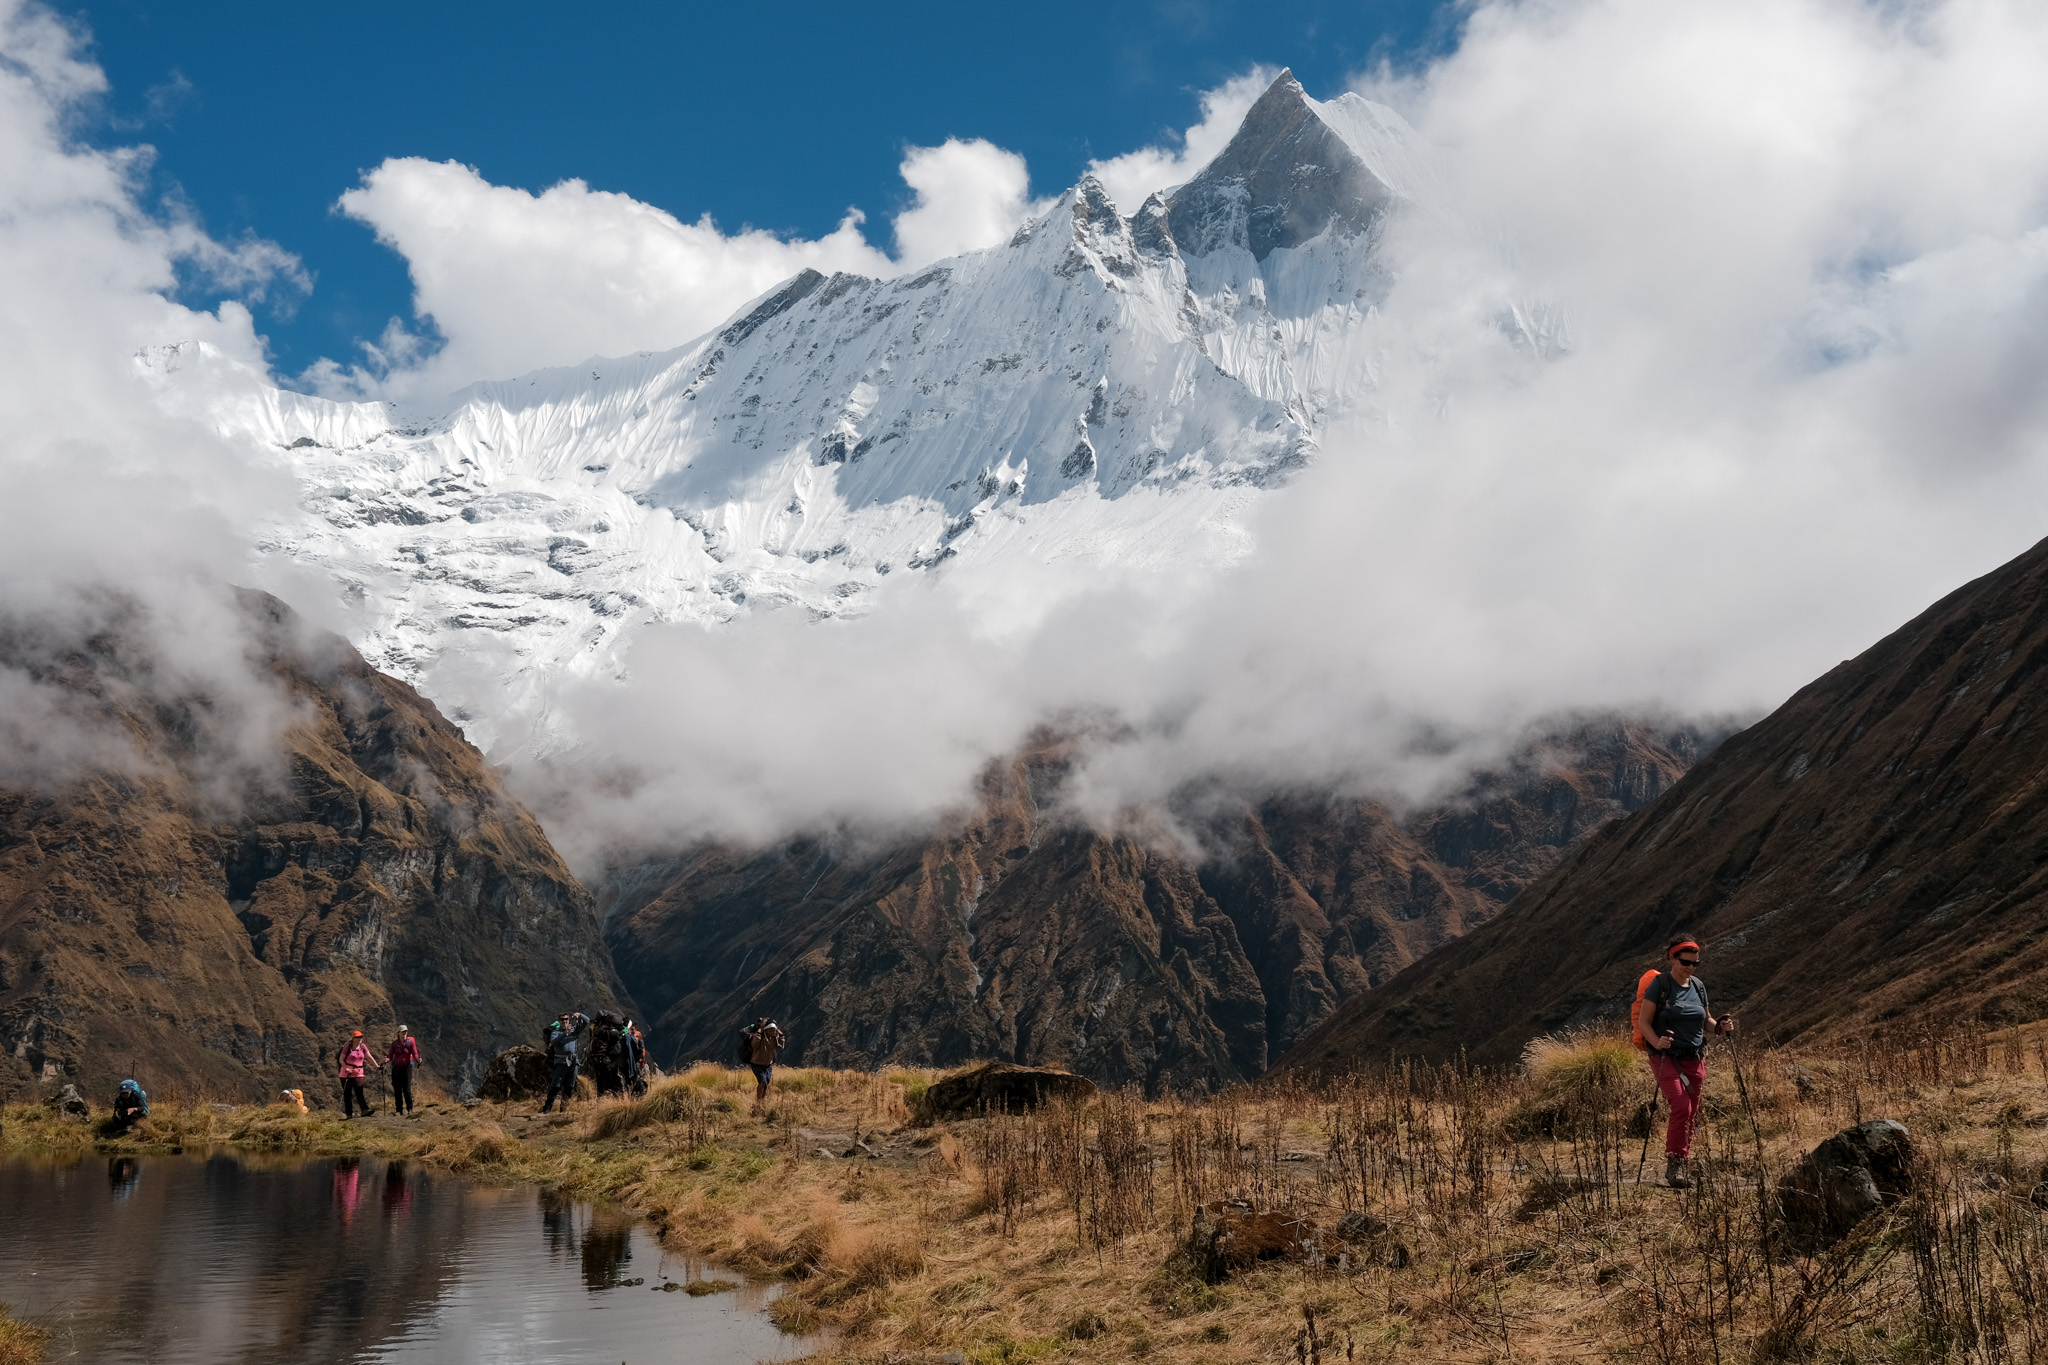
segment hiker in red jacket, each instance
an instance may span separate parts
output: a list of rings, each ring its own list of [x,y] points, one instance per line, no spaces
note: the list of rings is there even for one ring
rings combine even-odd
[[[341,1085],[345,1119],[352,1118],[358,1106],[366,1117],[372,1112],[363,1086],[367,1067],[383,1068],[365,1042],[362,1030],[354,1030],[350,1039],[340,1050],[338,1075]]]
[[[1666,1185],[1684,1189],[1693,1183],[1688,1167],[1692,1134],[1703,1092],[1705,1044],[1709,1032],[1731,1034],[1736,1030],[1733,1014],[1716,1017],[1712,1012],[1704,981],[1696,975],[1702,949],[1693,935],[1680,934],[1668,945],[1666,970],[1647,972],[1639,984],[1634,1023],[1636,1040],[1647,1052],[1650,1065],[1670,1112],[1666,1137]]]
[[[394,1113],[401,1116],[411,1113],[414,1107],[412,1083],[414,1068],[420,1064],[421,1054],[419,1046],[406,1025],[400,1024],[397,1036],[389,1047],[386,1058],[391,1070],[391,1085]]]

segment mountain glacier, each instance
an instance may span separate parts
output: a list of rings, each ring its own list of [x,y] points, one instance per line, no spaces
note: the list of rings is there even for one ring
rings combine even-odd
[[[1163,567],[1230,563],[1249,551],[1245,520],[1255,501],[1310,459],[1333,421],[1370,412],[1382,357],[1374,320],[1391,282],[1377,247],[1390,212],[1440,201],[1428,152],[1396,113],[1353,94],[1317,102],[1286,72],[1256,102],[1226,150],[1185,185],[1150,197],[1127,218],[1089,176],[1006,242],[892,280],[805,271],[690,344],[475,385],[435,402],[339,402],[281,389],[200,345],[154,349],[137,360],[164,397],[288,466],[304,493],[297,512],[261,530],[261,548],[330,574],[358,608],[358,644],[372,664],[437,694],[485,748],[544,747],[548,688],[560,675],[617,672],[636,627],[655,621],[717,623],[774,604],[822,615],[856,614],[890,575],[929,573],[953,558]]]

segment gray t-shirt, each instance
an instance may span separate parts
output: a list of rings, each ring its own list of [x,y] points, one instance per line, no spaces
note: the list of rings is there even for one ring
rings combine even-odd
[[[1707,1022],[1710,1011],[1708,996],[1703,980],[1697,974],[1682,988],[1668,972],[1658,976],[1645,991],[1644,998],[1656,1004],[1653,1031],[1673,1034],[1673,1041],[1667,1055],[1680,1060],[1695,1060],[1704,1056]]]

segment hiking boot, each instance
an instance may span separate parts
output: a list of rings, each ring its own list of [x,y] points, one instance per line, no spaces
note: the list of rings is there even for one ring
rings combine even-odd
[[[1694,1182],[1688,1168],[1688,1160],[1683,1157],[1669,1157],[1667,1160],[1666,1183],[1668,1187],[1676,1189],[1690,1188]]]

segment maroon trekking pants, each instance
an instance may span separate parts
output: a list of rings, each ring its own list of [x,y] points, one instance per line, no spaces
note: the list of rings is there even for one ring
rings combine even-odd
[[[1660,1053],[1652,1053],[1649,1060],[1655,1078],[1669,1110],[1665,1149],[1667,1157],[1685,1157],[1690,1155],[1691,1138],[1704,1080],[1704,1059],[1678,1060]]]

